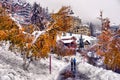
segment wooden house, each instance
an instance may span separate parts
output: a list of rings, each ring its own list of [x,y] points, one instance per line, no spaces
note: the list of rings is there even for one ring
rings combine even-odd
[[[76,53],[77,44],[76,41],[77,39],[76,38],[71,36],[72,37],[64,38],[63,38],[59,40],[58,40],[57,44],[58,42],[59,53],[60,51],[61,55],[65,56],[68,55],[72,55]]]

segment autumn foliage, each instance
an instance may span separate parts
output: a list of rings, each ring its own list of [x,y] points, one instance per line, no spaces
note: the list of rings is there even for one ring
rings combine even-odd
[[[33,26],[31,25],[27,27],[18,28],[20,27],[12,20],[11,19],[9,15],[3,10],[5,9],[0,9],[0,41],[9,41],[11,43],[9,49],[13,51],[14,51],[14,48],[17,48],[19,52],[20,51],[23,56],[24,54],[24,58],[30,57],[33,58],[37,59],[40,58],[48,57],[48,53],[50,53],[51,49],[55,47],[56,45],[56,43],[57,35],[61,35],[61,33],[66,31],[72,26],[71,23],[72,25],[72,20],[73,20],[69,13],[70,7],[63,7],[56,13],[52,13],[51,15],[52,19],[47,29],[42,33],[37,38],[33,35],[32,34],[34,31],[35,30]],[[4,12],[5,14],[2,13]]]
[[[117,35],[117,37],[112,39],[108,45],[107,47],[107,51],[106,51],[104,63],[108,65],[106,66],[110,69],[117,70],[115,69],[120,69],[120,39]]]
[[[107,69],[118,70],[119,69],[120,71],[120,30],[119,30],[116,32],[111,32],[109,27],[107,26],[104,26],[108,28],[103,29],[103,30],[99,37],[98,36],[99,40],[99,43],[98,41],[99,47],[98,45],[99,48],[97,50],[97,54],[98,54],[104,57],[104,64],[105,64]],[[108,23],[105,25],[110,25]]]
[[[47,57],[48,55],[48,54],[51,50],[52,49],[56,46],[56,43],[57,35],[61,35],[61,33],[67,31],[72,25],[70,24],[74,21],[73,20],[69,13],[70,7],[63,7],[57,12],[59,13],[53,13],[51,14],[52,20],[50,23],[49,27],[47,28],[45,33],[43,34],[41,34],[41,37],[40,35],[34,44],[34,47],[37,48],[37,52],[36,50],[32,50],[34,51],[33,54],[34,52],[33,56],[42,57],[40,56]]]

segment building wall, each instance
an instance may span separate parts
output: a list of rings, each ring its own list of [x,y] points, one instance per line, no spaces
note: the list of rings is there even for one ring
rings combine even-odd
[[[74,17],[74,20],[72,28],[69,28],[71,29],[67,32],[71,32],[75,34],[79,34],[90,35],[90,29],[88,25],[82,25],[81,19],[78,17]]]
[[[89,27],[84,26],[80,26],[76,28],[73,30],[73,33],[78,34],[90,35],[90,31]]]
[[[74,23],[73,21],[72,26],[69,30],[69,31],[73,33],[73,31],[77,26],[81,25],[81,19],[78,17],[74,17],[74,21],[73,19]]]

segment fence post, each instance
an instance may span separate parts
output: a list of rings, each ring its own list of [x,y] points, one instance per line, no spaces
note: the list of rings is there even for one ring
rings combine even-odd
[[[49,67],[49,71],[51,75],[51,54],[49,60],[50,60]]]

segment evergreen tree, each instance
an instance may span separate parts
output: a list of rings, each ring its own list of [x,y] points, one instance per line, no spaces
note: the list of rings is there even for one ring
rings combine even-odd
[[[95,36],[94,33],[94,26],[91,22],[89,25],[90,26],[90,30],[91,36]]]
[[[42,12],[42,7],[40,7],[40,4],[39,6],[36,2],[33,4],[32,11],[32,15],[31,20],[32,24],[36,25],[39,29],[39,30],[43,30],[45,28],[43,23],[42,22],[44,18],[41,14]]]
[[[82,33],[81,36],[79,40],[79,48],[84,48],[84,44],[82,36]]]

